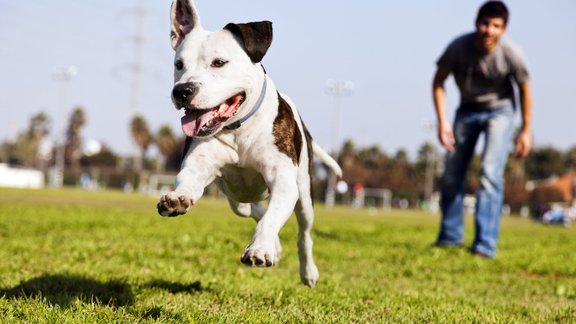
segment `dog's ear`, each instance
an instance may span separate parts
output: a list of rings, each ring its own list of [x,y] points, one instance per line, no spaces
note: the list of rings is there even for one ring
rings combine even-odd
[[[200,21],[194,4],[192,0],[173,0],[171,7],[171,32],[170,36],[171,38],[172,48],[175,49],[180,45],[187,34],[195,28],[200,28]]]
[[[272,22],[268,21],[263,21],[259,22],[253,22],[242,24],[238,24],[230,23],[223,28],[228,30],[237,37],[239,41],[244,47],[244,49],[254,63],[259,63],[266,53],[272,42]]]

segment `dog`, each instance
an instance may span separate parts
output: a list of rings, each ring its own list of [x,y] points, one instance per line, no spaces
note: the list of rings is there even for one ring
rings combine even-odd
[[[313,154],[317,156],[339,177],[343,174],[336,161],[313,141],[292,101],[285,94],[280,94],[260,63],[272,43],[272,22],[266,21],[236,24],[232,22],[219,31],[207,31],[202,28],[193,0],[174,0],[171,6],[171,44],[175,51],[174,68],[174,85],[171,97],[176,108],[185,110],[181,119],[182,129],[187,138],[184,158],[181,169],[177,176],[174,190],[161,197],[157,207],[161,216],[177,216],[186,213],[201,197],[206,186],[214,182],[226,196],[233,212],[240,216],[254,218],[257,222],[253,237],[241,256],[241,262],[250,266],[269,267],[278,263],[281,251],[278,233],[294,211],[297,217],[298,233],[299,272],[302,283],[314,288],[320,275],[313,259],[311,231],[314,217],[311,182]],[[261,203],[268,200],[267,209]]]

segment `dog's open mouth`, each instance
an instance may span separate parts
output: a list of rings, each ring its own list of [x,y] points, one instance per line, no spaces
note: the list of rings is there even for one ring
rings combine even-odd
[[[199,109],[185,108],[185,116],[181,117],[182,129],[186,136],[191,137],[198,137],[210,135],[219,130],[224,122],[236,115],[238,109],[245,99],[245,93],[240,93],[228,99],[218,106],[210,109]]]

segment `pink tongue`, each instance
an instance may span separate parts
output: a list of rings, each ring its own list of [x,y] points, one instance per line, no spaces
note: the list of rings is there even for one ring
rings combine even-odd
[[[183,132],[189,137],[193,137],[197,135],[203,126],[211,119],[214,109],[210,109],[206,110],[194,110],[190,112],[181,118],[182,128]]]

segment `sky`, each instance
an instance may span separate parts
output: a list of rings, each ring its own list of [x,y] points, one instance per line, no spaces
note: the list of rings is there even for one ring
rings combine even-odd
[[[365,0],[272,1],[268,0],[197,0],[196,4],[203,27],[208,30],[218,30],[230,22],[273,21],[274,40],[262,63],[279,90],[292,98],[316,142],[328,149],[339,147],[344,140],[351,139],[357,147],[380,146],[388,155],[405,148],[413,159],[422,143],[431,142],[440,147],[436,139],[435,116],[431,93],[431,83],[436,61],[449,42],[461,34],[472,31],[477,10],[484,1],[438,0],[385,1]],[[175,109],[169,98],[173,83],[173,51],[170,45],[169,0],[34,0],[20,1],[0,0],[0,142],[14,139],[17,133],[25,130],[31,117],[43,111],[52,118],[51,140],[60,139],[73,108],[79,106],[85,110],[87,123],[82,132],[83,142],[102,141],[118,154],[132,154],[136,149],[129,131],[130,120],[137,113],[145,117],[153,133],[166,124],[179,135],[182,112]],[[506,2],[511,12],[507,36],[521,47],[529,64],[533,97],[533,132],[535,147],[552,146],[565,151],[576,144],[576,0],[510,0]],[[448,117],[452,119],[460,96],[451,77],[446,84]],[[337,98],[326,91],[331,79],[353,85],[348,93]],[[72,66],[78,71],[68,82],[57,77],[57,72]],[[139,88],[134,90],[134,65],[140,65]],[[141,37],[141,50],[136,52],[139,29]]]

